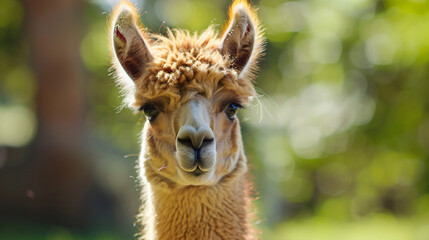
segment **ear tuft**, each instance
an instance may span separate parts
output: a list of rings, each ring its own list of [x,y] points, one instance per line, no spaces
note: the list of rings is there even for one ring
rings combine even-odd
[[[250,6],[246,0],[235,0],[231,6],[229,12],[229,18],[222,35],[222,44],[219,51],[224,55],[228,55],[231,62],[231,67],[237,70],[241,77],[246,77],[252,79],[258,68],[258,61],[263,54],[263,47],[264,39],[262,36],[263,32],[256,14],[256,11]]]

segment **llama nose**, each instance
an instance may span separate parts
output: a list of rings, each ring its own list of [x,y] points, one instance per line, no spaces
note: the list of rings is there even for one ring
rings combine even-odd
[[[180,128],[177,138],[178,143],[194,149],[196,152],[196,159],[197,158],[199,150],[200,149],[205,145],[211,144],[214,140],[214,135],[212,131],[208,126],[204,126],[200,127],[197,129],[194,127],[190,125],[185,125]]]

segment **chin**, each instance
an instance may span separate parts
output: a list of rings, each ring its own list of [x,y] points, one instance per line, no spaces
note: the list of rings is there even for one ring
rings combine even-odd
[[[195,171],[191,172],[187,172],[179,168],[178,170],[178,174],[182,184],[186,186],[207,186],[214,185],[216,184],[216,180],[214,174],[214,169],[209,171],[204,172],[200,170],[197,168]]]

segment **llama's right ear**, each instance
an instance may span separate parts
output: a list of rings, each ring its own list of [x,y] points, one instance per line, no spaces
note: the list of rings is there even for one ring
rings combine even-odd
[[[148,47],[147,42],[142,35],[138,27],[137,21],[138,16],[133,5],[127,1],[122,1],[114,10],[111,17],[110,38],[113,61],[112,61],[117,73],[118,81],[124,91],[129,92],[135,88],[135,83],[144,73],[148,65],[153,59]]]

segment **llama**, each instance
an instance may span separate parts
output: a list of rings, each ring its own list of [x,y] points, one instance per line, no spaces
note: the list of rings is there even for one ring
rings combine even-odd
[[[239,121],[236,117],[237,109],[247,105],[256,94],[252,83],[263,48],[262,30],[254,9],[244,0],[235,0],[230,8],[229,18],[224,31],[219,38],[212,25],[199,35],[185,30],[168,30],[167,36],[150,33],[143,29],[138,20],[138,16],[133,5],[123,0],[112,13],[110,33],[112,56],[117,82],[122,90],[126,104],[137,111],[142,111],[146,118],[142,133],[142,146],[139,161],[139,171],[142,187],[142,203],[141,217],[143,226],[142,239],[255,239],[257,234],[251,223],[249,185],[246,180],[247,160],[244,154]]]

